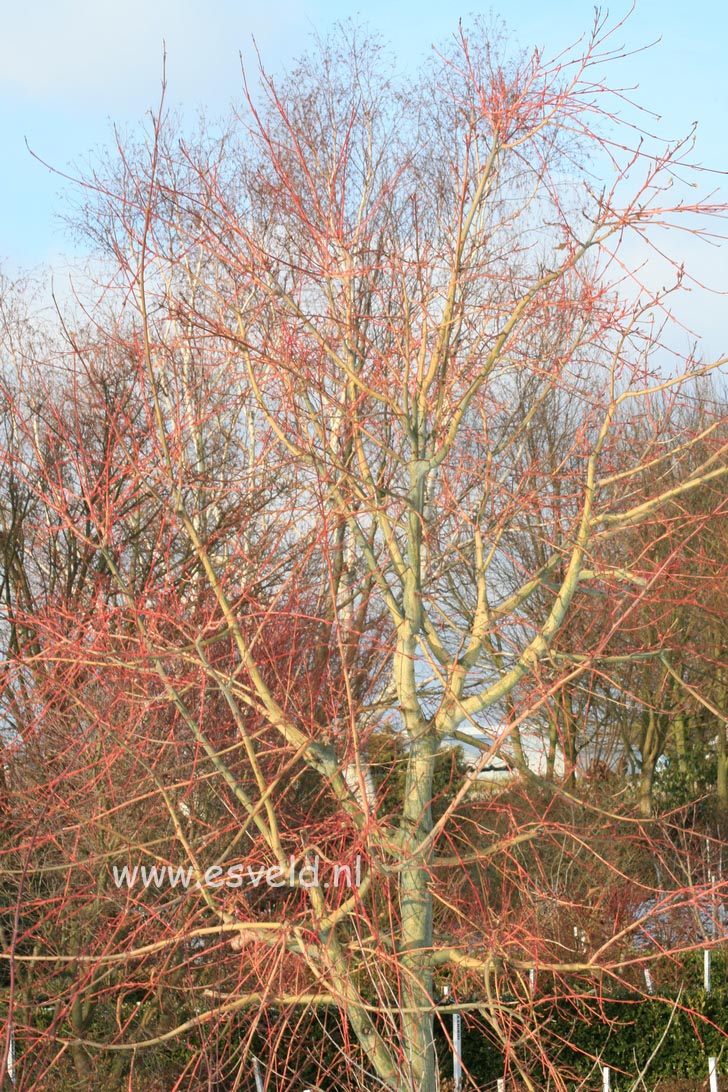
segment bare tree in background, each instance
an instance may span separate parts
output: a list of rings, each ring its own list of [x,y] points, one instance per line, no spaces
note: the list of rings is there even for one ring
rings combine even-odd
[[[627,979],[648,918],[698,905],[685,873],[645,909],[658,881],[608,855],[622,817],[587,800],[571,811],[576,784],[527,804],[480,796],[456,771],[435,781],[442,749],[458,740],[480,748],[486,765],[520,727],[590,690],[621,622],[609,609],[583,639],[584,603],[653,594],[643,570],[644,544],[667,504],[710,493],[728,470],[722,443],[687,464],[675,452],[701,448],[710,424],[676,436],[656,409],[666,392],[687,390],[652,337],[651,320],[685,279],[654,295],[640,286],[622,250],[684,217],[695,236],[715,232],[710,203],[664,205],[673,174],[688,171],[689,142],[665,148],[625,123],[601,79],[611,51],[608,27],[598,20],[589,38],[556,60],[508,51],[481,27],[460,31],[411,84],[397,79],[380,47],[349,33],[323,44],[280,82],[267,77],[223,140],[183,141],[159,111],[147,136],[88,181],[87,227],[112,267],[104,297],[82,330],[66,328],[64,345],[5,384],[4,499],[5,750],[3,999],[21,1045],[20,1087],[40,1089],[69,1053],[81,1078],[152,1082],[143,1057],[166,1057],[178,1087],[253,1087],[252,1056],[260,1058],[269,1088],[322,1087],[436,1091],[435,1013],[473,1012],[529,1088],[543,1071],[563,1087],[526,973],[537,966],[570,995]],[[191,885],[116,883],[111,866],[189,867]],[[602,930],[565,953],[564,925],[593,915]],[[373,753],[387,732],[394,741],[392,765],[375,784]],[[631,890],[606,930],[608,881]],[[681,372],[702,374],[720,366],[686,359]],[[623,443],[636,418],[644,426],[640,445]],[[649,851],[669,857],[673,845],[653,839]],[[446,983],[453,1004],[438,1005]]]

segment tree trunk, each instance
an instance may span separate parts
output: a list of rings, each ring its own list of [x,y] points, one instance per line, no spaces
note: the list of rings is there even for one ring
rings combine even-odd
[[[402,986],[402,1028],[409,1073],[404,1075],[404,1088],[419,1092],[436,1092],[437,1085],[432,1012],[432,898],[430,882],[431,847],[422,845],[432,829],[431,803],[434,766],[437,743],[434,731],[428,727],[411,742],[410,746],[403,812],[403,849],[406,862],[401,874],[400,887],[400,901],[402,924],[403,977]]]
[[[726,752],[726,727],[725,722],[719,721],[717,728],[717,762],[716,785],[717,798],[721,806],[725,807],[728,803],[728,756]]]
[[[652,814],[652,798],[655,766],[653,762],[643,759],[640,775],[639,790],[639,813],[642,818],[650,818]]]
[[[654,776],[657,759],[660,753],[658,718],[654,710],[650,709],[644,713],[641,746],[641,759],[639,789],[639,813],[644,819],[652,816],[652,800]]]
[[[576,729],[576,720],[573,709],[571,689],[567,684],[562,689],[560,706],[562,714],[563,747],[565,764],[565,786],[567,790],[573,792],[576,788],[576,766],[578,751]]]
[[[687,760],[686,762],[687,749],[685,715],[682,711],[675,716],[673,723],[673,729],[675,741],[675,746],[678,769],[681,775],[685,776],[687,773]]]

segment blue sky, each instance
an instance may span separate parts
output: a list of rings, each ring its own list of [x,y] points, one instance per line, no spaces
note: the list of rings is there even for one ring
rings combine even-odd
[[[267,4],[245,0],[124,0],[33,0],[32,5],[0,0],[0,130],[2,134],[2,169],[0,173],[0,268],[14,276],[18,269],[45,263],[60,269],[63,255],[74,248],[59,217],[63,210],[63,182],[31,156],[26,146],[61,172],[92,159],[94,149],[111,141],[111,123],[131,124],[158,101],[163,39],[167,46],[169,100],[191,114],[203,106],[212,117],[223,115],[241,91],[239,52],[250,59],[253,35],[268,68],[276,72],[303,48],[311,31],[325,32],[337,18],[356,17],[379,31],[391,44],[404,65],[414,65],[457,27],[457,17],[475,10],[502,16],[521,46],[541,45],[548,52],[575,41],[593,23],[594,5],[583,0],[522,0],[516,5],[469,5],[448,15],[441,0],[372,0],[365,9],[353,0],[276,0]],[[698,160],[718,170],[728,170],[728,77],[724,51],[728,42],[728,8],[713,1],[694,4],[640,0],[619,36],[629,50],[662,39],[653,49],[618,63],[612,77],[626,86],[638,85],[637,99],[663,116],[663,135],[677,138],[695,121],[699,122]],[[614,19],[627,14],[627,4],[610,9]]]

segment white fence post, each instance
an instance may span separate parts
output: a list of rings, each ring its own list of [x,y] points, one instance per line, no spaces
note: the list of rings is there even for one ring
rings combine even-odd
[[[8,1046],[7,1061],[6,1065],[8,1077],[13,1085],[15,1084],[16,1072],[16,1052],[14,1028],[12,1023],[9,1030],[9,1041]]]
[[[459,1092],[462,1082],[462,1063],[461,1059],[462,1041],[462,1018],[460,1013],[453,1013],[453,1073],[455,1092]]]
[[[602,1070],[603,1084],[603,1092],[610,1092],[610,1067],[604,1066]]]
[[[709,1081],[710,1087],[710,1092],[718,1092],[717,1074],[716,1061],[716,1057],[709,1057],[708,1062]]]
[[[453,1076],[455,1092],[459,1092],[462,1082],[462,1061],[461,1057],[462,1041],[462,1020],[460,1012],[453,1012]],[[450,995],[450,989],[449,985],[443,985],[443,997],[446,998]]]
[[[263,1082],[258,1059],[254,1056],[252,1056],[252,1062],[255,1082],[256,1088],[256,1092],[264,1092],[264,1084]]]

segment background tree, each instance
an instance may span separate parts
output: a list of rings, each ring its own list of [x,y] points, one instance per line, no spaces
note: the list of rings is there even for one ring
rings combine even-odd
[[[667,181],[687,167],[687,143],[665,148],[623,126],[597,72],[611,55],[603,21],[571,55],[512,54],[482,26],[457,33],[412,85],[398,80],[380,47],[350,31],[322,44],[286,78],[248,91],[246,115],[221,139],[182,140],[160,110],[145,136],[87,182],[86,224],[110,265],[102,299],[80,331],[67,324],[60,341],[4,388],[13,441],[2,456],[29,498],[22,529],[28,565],[13,553],[5,577],[8,832],[3,844],[11,883],[6,1002],[22,1048],[23,1087],[37,1087],[69,1051],[82,1079],[110,1058],[132,1084],[146,1054],[176,1044],[174,1087],[251,1083],[252,1056],[262,1060],[269,1085],[434,1090],[438,1084],[435,1033],[442,984],[453,986],[454,1007],[474,1012],[528,1088],[545,1076],[563,1088],[544,1018],[555,997],[592,998],[632,981],[635,962],[694,944],[684,918],[703,909],[707,892],[690,881],[694,844],[683,843],[683,868],[670,866],[674,820],[658,835],[602,801],[574,799],[576,783],[483,799],[456,768],[437,784],[438,755],[459,739],[482,748],[485,763],[528,720],[564,710],[559,726],[570,768],[621,620],[614,611],[586,625],[585,601],[650,596],[637,527],[653,528],[666,507],[697,499],[676,533],[689,539],[728,468],[723,444],[702,455],[703,427],[678,437],[658,407],[683,381],[665,374],[645,315],[664,308],[667,290],[652,295],[630,281],[619,255],[624,241],[690,213],[713,232],[709,203],[663,207]],[[191,886],[118,881],[120,863],[189,867]],[[378,746],[389,733],[401,783],[396,794],[372,778]],[[548,1002],[528,994],[528,971],[537,968],[554,983]],[[637,414],[650,426],[642,446],[625,444]],[[613,185],[594,193],[594,164],[609,163]],[[319,864],[329,886],[304,882],[301,869]],[[644,870],[646,849],[664,864],[659,876]],[[342,883],[335,866],[354,868],[357,883]],[[696,376],[719,366],[685,361]],[[652,929],[660,947],[643,949]]]

